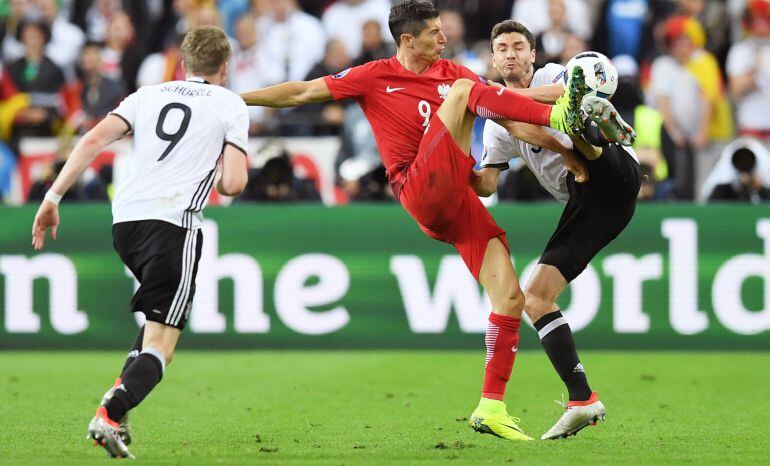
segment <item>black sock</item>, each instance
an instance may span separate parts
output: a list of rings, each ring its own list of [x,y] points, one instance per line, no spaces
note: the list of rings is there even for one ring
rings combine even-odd
[[[539,334],[543,346],[552,364],[567,387],[570,401],[584,401],[590,398],[592,392],[588,384],[585,372],[577,354],[571,330],[560,311],[555,311],[540,318],[534,325]]]
[[[145,326],[143,325],[139,330],[137,335],[129,352],[121,372],[121,379],[126,370],[141,352],[142,350],[143,339]]]
[[[119,422],[126,412],[138,405],[162,379],[163,371],[163,365],[156,355],[148,353],[141,353],[130,365],[123,374],[122,381],[122,386],[116,389],[113,396],[106,405],[108,417],[114,421]]]

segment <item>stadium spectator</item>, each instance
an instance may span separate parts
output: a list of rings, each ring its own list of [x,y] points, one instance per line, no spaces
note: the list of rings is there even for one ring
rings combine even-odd
[[[85,183],[82,189],[83,191],[83,200],[88,201],[108,202],[112,198],[113,184],[113,165],[109,164],[103,164],[95,174],[92,174],[91,179]]]
[[[705,49],[712,53],[717,59],[721,66],[724,64],[729,45],[729,35],[730,23],[724,19],[727,17],[727,9],[725,2],[701,0],[679,0],[677,3],[677,14],[693,17],[702,25],[706,34],[706,40]]]
[[[341,146],[336,163],[338,170],[340,184],[346,194],[348,200],[358,200],[361,188],[360,179],[378,166],[382,165],[379,153],[371,126],[359,106],[351,105],[346,110],[341,140]]]
[[[87,43],[81,54],[79,72],[80,78],[76,84],[77,92],[80,98],[81,111],[73,122],[75,126],[79,128],[81,132],[86,132],[94,126],[120,103],[120,101],[126,93],[125,87],[121,81],[105,75],[103,71],[101,59],[101,51],[99,45],[94,43]]]
[[[648,63],[654,56],[656,48],[648,46],[654,43],[654,29],[656,25],[663,22],[675,9],[675,3],[668,0],[601,0],[596,7],[599,13],[594,34],[591,39],[591,49],[605,54],[610,57],[621,55],[630,55],[640,64]]]
[[[296,136],[309,136],[336,135],[340,133],[345,117],[345,110],[341,104],[333,101],[322,103],[312,104],[295,108],[283,114],[281,119],[284,131]],[[305,78],[306,81],[330,75],[334,75],[352,66],[352,60],[348,55],[343,42],[337,39],[332,39],[327,42],[323,60],[315,65],[309,72]]]
[[[463,62],[463,56],[468,52],[468,48],[465,42],[465,24],[463,19],[459,12],[447,9],[441,11],[439,17],[442,23],[442,31],[446,38],[442,55],[443,58],[451,59],[458,62]]]
[[[337,0],[329,6],[323,14],[322,21],[328,38],[338,39],[344,44],[349,55],[353,57],[359,56],[362,52],[363,39],[362,35],[365,23],[370,20],[376,20],[380,26],[381,39],[385,42],[392,43],[393,39],[388,32],[388,17],[391,4],[390,0]]]
[[[137,80],[137,87],[145,86],[173,80],[185,80],[185,75],[182,67],[181,44],[184,35],[177,35],[167,46],[162,52],[155,53],[148,56],[144,59],[138,71]]]
[[[300,81],[308,74],[315,64],[323,59],[326,40],[326,35],[320,20],[298,9],[297,0],[266,0],[266,10],[257,21],[257,28],[260,34],[260,43],[265,53],[271,60],[275,60],[275,64],[282,73],[282,81]]]
[[[284,147],[274,144],[269,144],[262,148],[261,152],[266,151],[272,154],[260,169],[253,169],[249,171],[249,179],[243,194],[238,197],[238,201],[286,202],[291,201],[320,202],[320,196],[313,181],[297,177],[294,172],[291,161],[291,155]]]
[[[482,58],[473,50],[468,45],[465,39],[465,21],[458,11],[446,9],[440,12],[440,18],[442,22],[442,32],[444,33],[446,40],[442,57],[453,60],[457,63],[467,67],[479,74],[484,74],[486,68],[486,64]],[[487,49],[485,40],[484,55],[488,55]]]
[[[551,26],[551,18],[549,14],[549,2],[541,0],[516,0],[513,5],[511,18],[525,25],[536,36],[545,31]],[[586,40],[591,37],[592,30],[591,26],[592,24],[589,8],[585,0],[565,0],[566,14],[567,19],[566,24],[567,28],[584,40]]]
[[[104,74],[110,78],[124,81],[128,89],[135,89],[136,77],[143,58],[142,51],[134,46],[135,31],[128,15],[122,11],[115,11],[109,18],[105,45],[101,52],[101,57]]]
[[[757,137],[766,144],[770,144],[770,73],[770,0],[750,0],[744,18],[744,24],[747,35],[745,39],[733,45],[728,54],[726,69],[730,90],[736,104],[737,124],[741,134]]]
[[[565,66],[573,56],[588,50],[587,42],[579,36],[573,33],[570,33],[566,35],[560,57],[558,62]]]
[[[75,0],[73,4],[70,17],[73,24],[81,28],[85,32],[87,41],[92,42],[105,42],[107,37],[108,25],[108,20],[113,13],[121,10],[121,0],[107,0],[79,1]]]
[[[388,182],[385,167],[378,163],[373,169],[367,167],[355,167],[365,170],[364,174],[357,173],[353,167],[352,159],[350,159],[342,165],[340,172],[341,184],[347,198],[347,202],[388,202],[396,200]]]
[[[770,153],[763,145],[753,138],[742,138],[735,141],[725,148],[720,159],[704,185],[702,195],[712,201],[726,201],[749,202],[755,204],[770,201]]]
[[[728,139],[732,133],[732,123],[728,101],[725,96],[718,65],[714,57],[702,48],[705,43],[705,34],[699,23],[691,17],[675,16],[665,21],[664,30],[668,54],[662,56],[653,61],[649,88],[650,102],[661,111],[664,121],[662,136],[662,149],[668,165],[670,175],[675,181],[674,195],[679,199],[693,199],[697,182],[696,175],[707,171],[708,160],[701,161],[699,157],[714,139]]]
[[[26,54],[8,66],[8,77],[16,90],[29,96],[29,105],[16,115],[13,127],[13,135],[15,139],[24,136],[50,136],[55,135],[55,131],[65,113],[59,111],[65,89],[65,77],[60,67],[44,54],[45,45],[50,36],[50,31],[47,24],[43,22],[26,21],[19,26],[21,39]]]
[[[256,85],[261,86],[267,86],[280,82],[282,75],[270,62],[264,55],[264,51],[259,46],[255,18],[250,14],[245,14],[238,19],[234,25],[235,43],[230,61],[229,88],[236,93],[244,92]],[[263,107],[249,107],[250,121],[250,134],[259,134],[271,125],[271,116],[275,113]]]
[[[369,20],[364,23],[363,28],[363,36],[362,53],[354,61],[353,65],[356,66],[375,60],[384,59],[391,57],[395,51],[393,44],[386,42],[382,39],[382,28],[379,22],[375,20]]]
[[[36,0],[33,6],[36,8],[25,8],[21,9],[28,19],[36,21],[36,17],[40,18],[47,26],[49,31],[49,39],[46,45],[45,54],[65,72],[69,78],[74,78],[74,65],[85,42],[85,35],[79,28],[68,21],[59,13],[57,0]],[[4,61],[9,62],[25,55],[24,45],[20,38],[6,35],[3,45],[3,53]]]
[[[566,0],[548,0],[548,13],[550,20],[549,26],[542,32],[536,36],[536,57],[535,66],[540,67],[547,63],[554,62],[560,62],[563,49],[568,36],[571,34],[567,26],[566,5]]]
[[[39,202],[44,199],[46,193],[51,187],[64,166],[66,160],[57,159],[47,164],[44,168],[41,176],[31,184],[27,197],[27,202]],[[78,180],[68,191],[63,197],[63,201],[77,201],[81,199],[81,190],[82,188]]]
[[[247,0],[217,0],[217,8],[221,16],[222,27],[228,36],[232,37],[236,34],[235,30],[236,24],[243,15],[249,10],[250,2]]]

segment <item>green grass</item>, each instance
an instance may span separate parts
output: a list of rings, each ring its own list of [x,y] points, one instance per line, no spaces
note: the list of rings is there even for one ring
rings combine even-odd
[[[154,465],[233,464],[287,465],[296,464],[348,465],[353,464],[555,464],[760,464],[770,460],[769,385],[770,353],[587,352],[582,356],[593,386],[608,407],[607,421],[564,441],[516,443],[474,433],[465,423],[479,396],[482,352],[202,352],[180,351],[158,388],[131,415],[136,440],[131,449],[141,463]],[[108,464],[103,449],[91,447],[84,439],[88,420],[122,362],[122,354],[111,352],[0,352],[0,465],[46,464],[65,465]],[[506,396],[510,413],[521,418],[524,429],[533,436],[543,433],[560,416],[560,408],[551,401],[565,392],[545,357],[537,351],[521,352]]]

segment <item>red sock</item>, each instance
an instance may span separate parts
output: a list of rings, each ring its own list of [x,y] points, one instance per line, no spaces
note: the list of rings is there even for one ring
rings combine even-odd
[[[528,97],[498,86],[489,86],[479,83],[475,83],[470,92],[468,103],[468,108],[473,114],[483,118],[500,119],[505,119],[530,123],[542,126],[550,126],[550,120],[551,106],[539,103]]]
[[[486,364],[482,394],[482,397],[499,400],[503,400],[507,382],[510,377],[518,347],[521,319],[492,312],[489,317],[489,322],[486,337],[486,345],[487,349]]]

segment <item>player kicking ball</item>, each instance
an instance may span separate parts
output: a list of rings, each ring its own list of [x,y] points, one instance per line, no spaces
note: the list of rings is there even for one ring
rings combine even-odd
[[[541,439],[553,439],[567,437],[605,417],[605,407],[589,386],[584,368],[579,359],[570,327],[556,304],[557,299],[569,283],[583,271],[593,257],[625,228],[634,214],[641,178],[639,163],[632,149],[610,141],[631,144],[636,134],[618,115],[611,103],[598,96],[584,96],[582,104],[588,119],[583,134],[571,137],[535,126],[518,123],[486,121],[483,138],[485,149],[481,170],[473,183],[478,193],[487,196],[496,191],[500,172],[508,168],[508,161],[519,156],[535,175],[542,186],[566,205],[560,220],[524,290],[527,313],[534,325],[547,355],[569,391],[569,401],[561,418]],[[493,62],[509,89],[530,89],[562,82],[565,70],[561,65],[549,64],[534,73],[535,40],[530,31],[520,23],[509,20],[495,25],[491,35]],[[604,73],[612,71],[600,68],[613,66],[607,61],[601,63],[597,72]],[[574,144],[578,156],[571,151]],[[550,88],[538,88],[541,93]]]
[[[370,123],[394,193],[402,205],[428,236],[454,246],[475,278],[483,285],[493,305],[486,335],[487,354],[481,400],[469,420],[475,430],[513,440],[531,440],[518,425],[518,420],[508,415],[503,399],[517,351],[524,298],[511,262],[504,231],[496,224],[469,184],[475,160],[469,155],[472,128],[476,116],[523,121],[577,135],[584,127],[579,104],[586,91],[581,70],[577,70],[565,95],[555,106],[545,105],[511,91],[491,86],[468,69],[440,57],[446,41],[437,9],[429,1],[406,0],[392,6],[389,17],[389,27],[398,48],[395,56],[348,69],[336,75],[305,82],[290,82],[241,94],[247,104],[271,107],[291,107],[305,104],[352,98],[358,102]]]
[[[179,337],[189,316],[195,291],[195,281],[202,248],[202,212],[213,184],[221,195],[238,195],[247,183],[246,148],[249,122],[248,111],[242,99],[224,87],[231,50],[226,34],[218,28],[204,27],[187,33],[181,46],[187,79],[143,87],[123,100],[121,104],[79,141],[37,212],[32,229],[34,249],[43,249],[47,230],[51,228],[51,237],[55,240],[59,223],[58,204],[62,197],[105,146],[131,132],[134,136],[132,163],[116,192],[112,206],[114,247],[140,284],[131,302],[132,311],[144,313],[146,322],[139,332],[119,378],[104,397],[88,427],[87,437],[104,448],[111,457],[132,457],[127,446],[132,441],[126,413],[139,404],[161,380],[166,366],[170,363]]]

